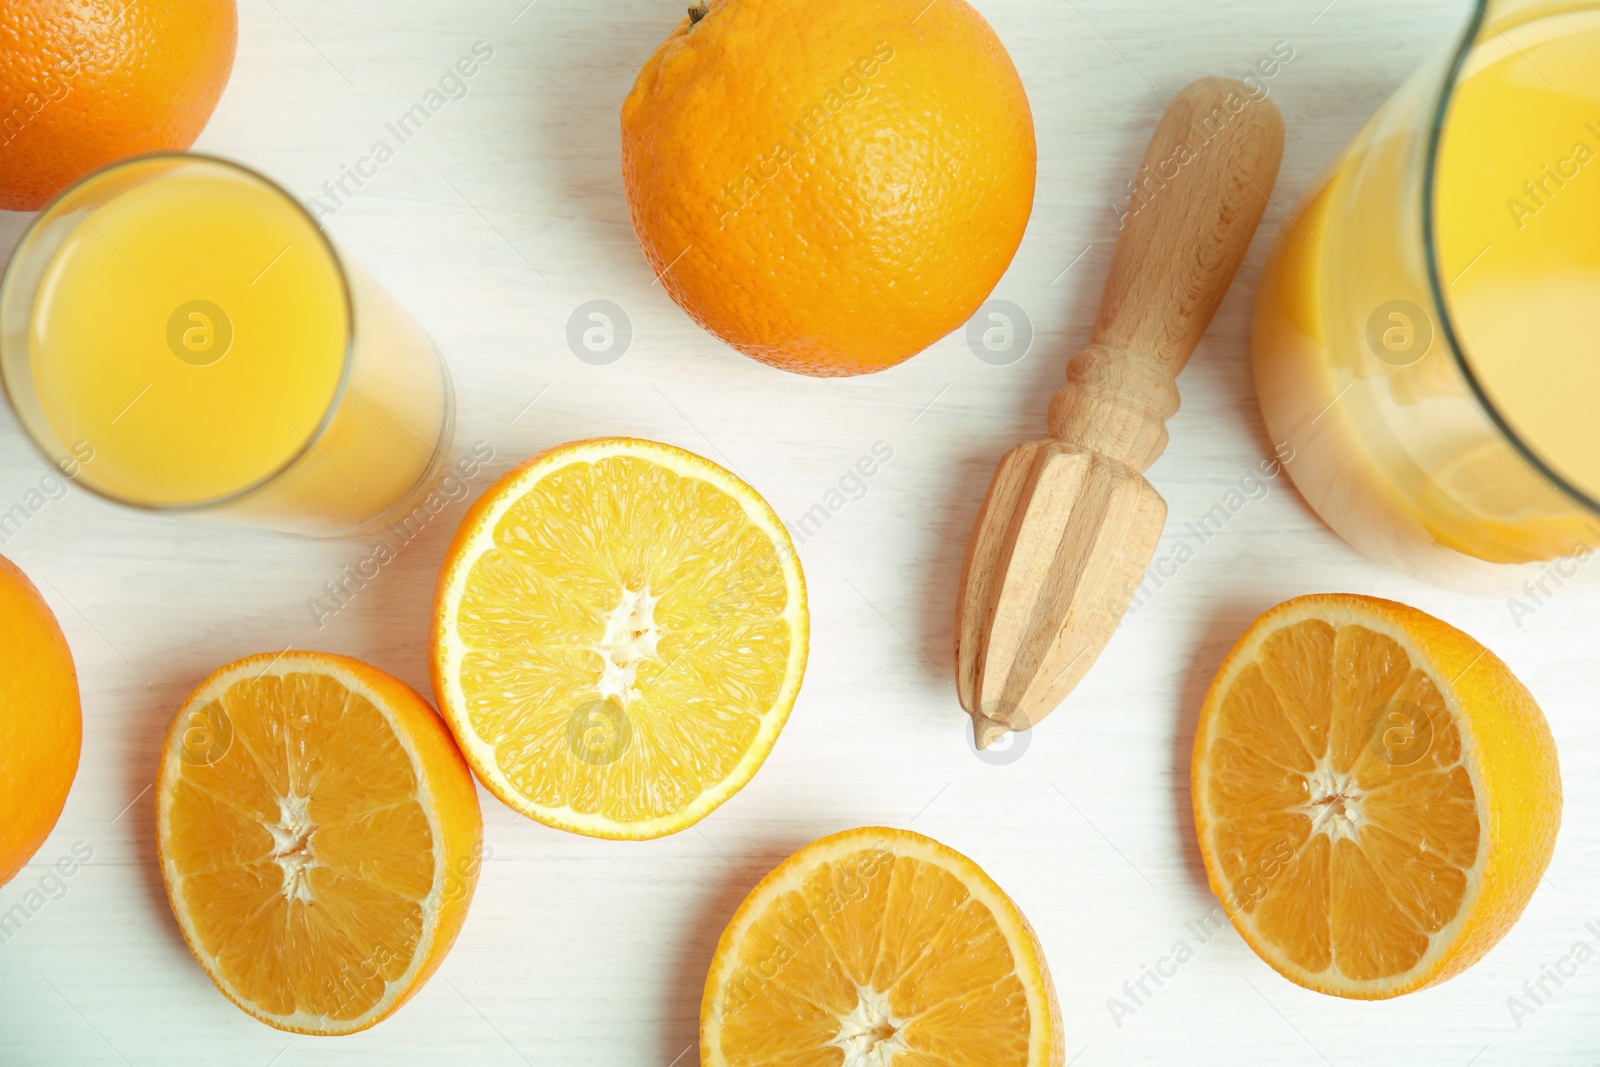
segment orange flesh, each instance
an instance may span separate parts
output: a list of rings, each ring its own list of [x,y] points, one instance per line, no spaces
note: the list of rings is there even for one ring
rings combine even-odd
[[[1315,974],[1331,970],[1356,981],[1406,973],[1420,961],[1437,934],[1459,913],[1479,850],[1480,828],[1477,803],[1456,726],[1433,678],[1415,666],[1401,644],[1366,627],[1309,620],[1284,627],[1265,639],[1256,657],[1232,682],[1218,711],[1204,799],[1213,820],[1213,839],[1226,889],[1262,937],[1276,945],[1293,964]]]
[[[618,456],[561,467],[540,480],[499,519],[492,548],[473,563],[462,593],[456,630],[464,647],[459,679],[474,735],[492,748],[494,761],[517,792],[535,804],[628,823],[673,814],[728,777],[752,746],[784,687],[793,636],[782,564],[772,539],[748,519],[739,502],[716,486],[635,456]],[[591,731],[602,746],[618,721],[630,731],[616,758],[584,758],[578,750]]]
[[[234,734],[224,754],[209,766],[183,761],[167,816],[166,853],[202,951],[214,959],[221,978],[238,996],[277,1016],[299,1011],[338,1020],[356,1019],[382,999],[386,983],[401,978],[411,966],[424,926],[424,903],[434,885],[434,833],[417,797],[418,781],[410,758],[385,717],[373,704],[326,675],[296,673],[241,679],[219,701]],[[218,722],[214,704],[197,710],[190,722]]]
[[[725,1063],[742,1067],[828,1067],[883,1062],[899,1067],[996,1067],[1028,1064],[1029,1006],[1009,945],[991,910],[951,873],[931,863],[874,849],[855,852],[814,866],[799,887],[776,897],[746,931],[722,993],[723,1012],[719,1043]],[[866,1058],[886,1046],[903,1048],[891,1061]]]

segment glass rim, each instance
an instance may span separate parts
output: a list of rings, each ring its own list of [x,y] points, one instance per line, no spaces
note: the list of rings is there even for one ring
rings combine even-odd
[[[1424,167],[1422,177],[1422,236],[1429,290],[1446,348],[1481,410],[1499,433],[1534,470],[1573,501],[1595,515],[1600,515],[1600,501],[1554,469],[1514,428],[1491,399],[1467,358],[1466,347],[1451,315],[1446,297],[1438,244],[1437,191],[1439,157],[1443,135],[1461,75],[1486,26],[1498,33],[1503,32],[1488,15],[1496,0],[1472,0],[1472,14],[1447,69],[1433,111],[1424,150]],[[1551,3],[1542,11],[1539,4],[1531,4],[1518,13],[1530,16],[1516,21],[1513,27],[1579,10],[1579,5]]]
[[[73,482],[93,494],[114,504],[147,512],[176,514],[212,511],[240,501],[271,485],[317,448],[317,441],[325,434],[346,395],[353,367],[356,336],[356,315],[349,268],[325,229],[299,198],[282,185],[246,164],[207,152],[145,152],[123,157],[95,169],[59,190],[24,229],[0,278],[0,312],[21,252],[53,209],[63,203],[87,221],[88,215],[70,200],[70,194],[93,181],[133,165],[162,161],[198,161],[232,171],[266,188],[291,206],[308,223],[330,257],[337,275],[346,318],[346,336],[337,385],[316,425],[284,462],[247,486],[221,496],[195,502],[164,504],[131,500],[74,477]],[[0,359],[0,385],[29,442],[53,469],[61,469],[62,459],[52,456],[19,407],[4,357]],[[5,330],[0,326],[0,351],[5,347]],[[29,303],[30,330],[36,300]]]

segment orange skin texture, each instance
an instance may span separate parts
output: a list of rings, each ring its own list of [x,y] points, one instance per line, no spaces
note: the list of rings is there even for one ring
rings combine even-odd
[[[739,351],[785,370],[821,376],[868,374],[900,363],[962,325],[992,291],[1020,244],[1035,196],[1036,150],[1032,116],[1021,80],[995,32],[965,0],[867,0],[819,5],[798,0],[711,0],[708,14],[693,26],[686,18],[646,63],[622,108],[623,176],[635,232],[652,270],[673,299],[701,325]]]
[[[82,736],[82,720],[76,672],[68,646],[53,613],[24,573],[8,560],[0,556],[0,886],[11,880],[48,837],[62,810],[78,766]]]
[[[209,119],[231,74],[237,42],[236,0],[7,0],[0,7],[0,210],[34,211],[88,172],[133,154],[189,149]]]

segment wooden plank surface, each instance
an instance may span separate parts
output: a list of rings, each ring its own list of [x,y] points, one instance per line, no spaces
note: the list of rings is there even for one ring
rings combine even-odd
[[[798,845],[839,828],[876,822],[916,828],[974,856],[1008,889],[1038,927],[1056,977],[1076,1064],[1593,1064],[1600,1052],[1600,963],[1584,962],[1531,1014],[1514,1019],[1507,1002],[1545,972],[1600,950],[1600,780],[1583,772],[1600,754],[1594,626],[1600,591],[1574,581],[1530,617],[1514,618],[1505,602],[1433,590],[1370,565],[1320,525],[1285,481],[1256,478],[1267,445],[1249,384],[1248,308],[1267,248],[1297,194],[1403,78],[1467,18],[1464,0],[983,0],[981,6],[1011,50],[1032,98],[1041,149],[1039,195],[1025,243],[994,295],[1022,307],[1032,324],[1032,350],[1009,367],[979,361],[959,333],[889,373],[841,382],[786,377],[714,343],[655,287],[629,227],[619,176],[618,109],[638,67],[680,15],[671,0],[241,0],[241,49],[232,82],[198,148],[250,162],[305,197],[319,196],[480,40],[493,58],[327,222],[332,231],[425,324],[449,360],[460,396],[459,452],[482,440],[495,455],[472,491],[529,453],[574,437],[623,432],[675,442],[736,468],[792,523],[820,502],[829,516],[800,545],[813,603],[813,654],[804,691],[777,749],[753,784],[697,828],[658,842],[628,845],[585,840],[523,821],[483,794],[489,859],[462,937],[436,978],[398,1015],[365,1035],[335,1040],[288,1037],[252,1021],[217,994],[181,944],[154,867],[151,784],[161,732],[181,699],[208,670],[239,655],[296,644],[359,655],[425,690],[425,618],[434,574],[462,504],[453,504],[335,616],[317,619],[322,584],[373,553],[367,542],[320,542],[120,511],[76,489],[48,502],[0,547],[34,577],[61,618],[83,674],[86,735],[81,769],[63,819],[32,865],[0,892],[1,913],[39,886],[47,865],[79,848],[93,855],[0,949],[0,1064],[573,1064],[642,1067],[691,1064],[703,974],[721,928],[754,879]],[[1188,812],[1187,753],[1201,694],[1232,639],[1269,602],[1321,589],[1376,593],[1418,604],[1485,640],[1523,677],[1551,718],[1566,769],[1567,817],[1552,869],[1521,923],[1481,964],[1443,987],[1384,1004],[1345,1003],[1287,985],[1226,929],[1216,932]],[[1294,57],[1269,84],[1290,131],[1277,193],[1234,289],[1183,376],[1168,451],[1148,474],[1172,508],[1158,555],[1186,558],[1121,627],[1092,673],[1011,764],[994,766],[971,752],[950,676],[955,587],[967,534],[997,457],[1040,432],[1066,357],[1087,342],[1117,223],[1111,206],[1171,94],[1197,75],[1246,73],[1284,41]],[[606,367],[577,360],[565,341],[568,317],[593,298],[623,307],[633,330],[626,355]],[[43,467],[9,413],[0,416],[0,511],[39,485]],[[1214,535],[1187,526],[1237,488],[1249,501]],[[1159,966],[1131,1013],[1109,1006]],[[2,215],[0,249],[12,248],[27,219]],[[858,484],[848,472],[876,448],[878,470]]]

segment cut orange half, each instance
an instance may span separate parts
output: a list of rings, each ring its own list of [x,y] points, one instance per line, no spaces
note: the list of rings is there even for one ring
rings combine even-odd
[[[309,1034],[345,1034],[365,1029],[397,1010],[439,966],[461,927],[476,882],[482,825],[473,780],[441,719],[414,690],[371,666],[341,656],[293,651],[252,656],[223,667],[203,682],[177,713],[164,744],[156,787],[159,862],[173,912],[194,956],[224,995],[249,1014],[278,1029]]]
[[[1390,998],[1448,979],[1481,958],[1519,918],[1550,861],[1560,821],[1562,797],[1555,745],[1544,717],[1532,697],[1501,660],[1468,635],[1416,609],[1376,598],[1331,594],[1295,598],[1264,613],[1240,638],[1210,687],[1198,726],[1192,769],[1193,800],[1200,847],[1212,886],[1239,932],[1259,956],[1291,981],[1324,993],[1364,999]]]
[[[1009,898],[973,861],[936,841],[909,831],[870,826],[819,839],[781,863],[749,894],[721,936],[708,974],[701,1009],[701,1064],[708,1067],[1058,1067],[1066,1061],[1059,1008],[1041,947],[1029,923]]]
[[[678,448],[636,439],[610,438],[573,443],[540,454],[507,474],[470,508],[446,556],[435,603],[431,672],[438,701],[479,779],[508,806],[548,825],[593,836],[639,840],[676,832],[698,821],[745,785],[771,750],[798,694],[807,654],[808,620],[804,580],[791,540],[778,516],[750,486],[718,465]]]

